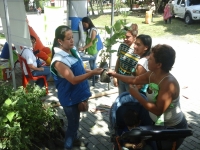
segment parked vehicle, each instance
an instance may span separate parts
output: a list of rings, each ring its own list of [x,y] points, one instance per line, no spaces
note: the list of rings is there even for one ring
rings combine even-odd
[[[200,20],[200,0],[175,0],[174,3],[174,13],[175,17],[183,18],[186,24],[190,24],[195,20]]]

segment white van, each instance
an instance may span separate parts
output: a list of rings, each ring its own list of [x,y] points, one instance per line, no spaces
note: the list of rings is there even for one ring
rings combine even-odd
[[[192,20],[200,20],[200,0],[175,0],[174,3],[174,13],[175,17],[179,17],[184,19],[186,24],[190,24],[194,21]]]

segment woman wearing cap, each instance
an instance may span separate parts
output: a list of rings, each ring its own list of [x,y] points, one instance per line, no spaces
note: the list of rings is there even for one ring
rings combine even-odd
[[[136,37],[138,33],[138,25],[136,24],[132,24],[128,26],[125,26],[124,30],[126,30],[125,38],[123,43],[119,45],[117,56],[118,56],[115,67],[115,71],[120,74],[122,75],[131,76],[135,70],[135,66],[136,66],[139,59],[139,56],[135,54],[134,53],[134,43],[136,39]],[[120,94],[129,90],[129,85],[116,78],[113,78],[113,82],[114,86],[118,87],[119,93]]]

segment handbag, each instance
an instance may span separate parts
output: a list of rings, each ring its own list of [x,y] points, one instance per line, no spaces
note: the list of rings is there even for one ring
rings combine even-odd
[[[103,49],[103,43],[99,34],[97,34],[96,37],[98,39],[97,44],[97,50],[99,51]]]
[[[87,100],[80,102],[78,105],[78,109],[80,112],[84,112],[88,111],[89,105],[88,104],[88,100]]]

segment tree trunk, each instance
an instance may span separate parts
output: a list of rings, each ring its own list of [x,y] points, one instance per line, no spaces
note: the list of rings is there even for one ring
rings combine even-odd
[[[90,5],[92,11],[92,15],[96,15],[94,13],[93,5],[92,7],[92,3],[93,2],[89,1],[89,5]]]
[[[103,11],[103,7],[102,2],[103,4],[102,0],[99,0],[100,8],[100,14],[101,14],[105,13]]]
[[[162,1],[163,0],[158,0],[156,4],[155,2],[156,8],[155,13],[157,14],[160,7],[161,7]]]
[[[130,2],[130,11],[132,11],[133,0],[129,0]]]

